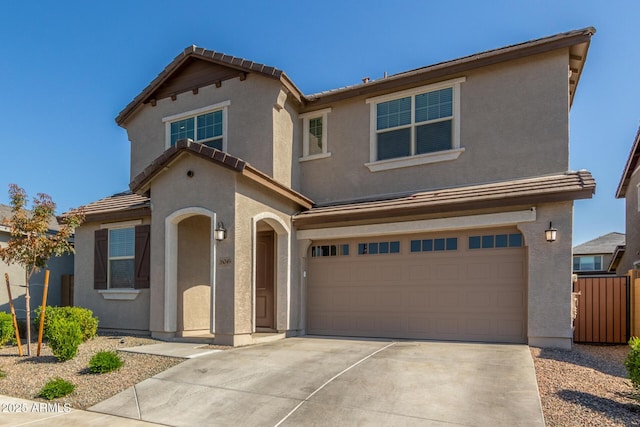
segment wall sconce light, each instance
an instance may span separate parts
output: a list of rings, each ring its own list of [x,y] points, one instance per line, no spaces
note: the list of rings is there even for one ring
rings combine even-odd
[[[558,230],[552,226],[552,222],[550,222],[549,227],[545,232],[545,237],[547,242],[553,242],[556,240],[557,236],[557,232]]]
[[[226,230],[224,227],[223,222],[218,222],[217,227],[214,231],[214,236],[217,241],[221,241],[226,239]]]

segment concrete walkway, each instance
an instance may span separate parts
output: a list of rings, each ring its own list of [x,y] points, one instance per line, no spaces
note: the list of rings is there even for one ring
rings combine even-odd
[[[203,355],[180,364],[92,407],[91,411],[161,424],[179,426],[218,425],[248,426],[283,425],[389,425],[544,426],[532,358],[526,345],[511,345],[342,339],[304,337]]]

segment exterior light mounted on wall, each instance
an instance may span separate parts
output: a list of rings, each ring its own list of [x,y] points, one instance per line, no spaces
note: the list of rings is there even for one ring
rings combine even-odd
[[[557,236],[557,232],[558,230],[552,226],[552,222],[549,223],[549,227],[545,232],[545,237],[547,242],[553,242],[556,240]]]
[[[217,227],[214,231],[214,236],[217,241],[222,241],[226,239],[226,232],[227,232],[224,226],[223,222],[218,222]]]

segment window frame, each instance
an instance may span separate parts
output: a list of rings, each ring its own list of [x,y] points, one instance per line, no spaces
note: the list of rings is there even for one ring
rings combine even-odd
[[[580,272],[591,272],[602,271],[605,269],[604,262],[604,255],[600,254],[594,255],[573,255],[572,263],[572,267],[576,266],[575,265],[575,258],[583,259],[581,258],[593,258],[593,269],[584,269],[580,268],[576,269],[573,269],[573,271]],[[596,269],[596,258],[600,258],[600,269]],[[578,266],[581,267],[581,265]]]
[[[332,107],[301,114],[298,117],[303,120],[303,124],[302,131],[303,135],[302,148],[302,155],[299,159],[300,162],[319,159],[326,158],[331,156],[331,152],[328,151],[327,134],[328,120],[328,114],[332,111]],[[310,126],[310,121],[321,117],[322,121],[322,136],[321,140],[322,148],[322,152],[315,154],[309,154],[309,148],[310,140],[309,136]]]
[[[465,150],[460,145],[460,84],[466,81],[465,77],[458,78],[380,96],[368,98],[364,101],[370,106],[370,161],[364,165],[372,172],[452,160],[457,159]],[[447,88],[451,88],[453,92],[452,97],[453,104],[452,109],[452,140],[450,149],[420,154],[416,154],[416,126],[425,122],[415,123],[415,96]],[[410,144],[411,155],[407,156],[381,160],[377,159],[378,142],[377,115],[377,106],[381,103],[400,99],[411,96],[411,124],[403,126],[411,129]]]
[[[200,142],[197,138],[197,117],[199,116],[218,111],[222,111],[222,151],[227,152],[228,146],[228,108],[230,105],[230,99],[222,102],[196,109],[162,118],[162,121],[165,125],[165,149],[171,148],[171,124],[175,122],[192,118],[194,119],[194,142]]]
[[[135,229],[136,225],[132,224],[123,224],[120,225],[108,227],[107,252],[107,289],[111,290],[112,289],[116,290],[125,289],[135,289],[135,281],[136,277],[135,270],[135,243],[136,231]],[[128,229],[132,230],[132,243],[133,248],[131,256],[111,256],[111,232],[115,230],[124,230]],[[133,274],[131,278],[131,286],[123,287],[112,287],[111,261],[117,261],[119,260],[133,260]]]

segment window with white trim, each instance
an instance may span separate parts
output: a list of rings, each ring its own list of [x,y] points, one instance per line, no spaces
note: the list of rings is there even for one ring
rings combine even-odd
[[[199,143],[224,151],[226,151],[227,128],[227,108],[230,104],[229,100],[225,102],[209,106],[188,112],[170,116],[162,119],[165,124],[166,140],[167,148],[173,146],[178,140],[187,138]]]
[[[328,114],[331,110],[331,108],[321,110],[302,114],[299,116],[303,121],[303,155],[299,161],[304,161],[328,157],[332,154],[328,152],[327,143],[327,118]]]
[[[459,135],[459,86],[465,79],[461,78],[440,83],[373,98],[365,100],[370,104],[371,126],[370,161],[367,165],[372,171],[454,159],[461,154]],[[380,165],[387,163],[386,167]]]
[[[135,228],[130,227],[128,228],[119,228],[109,229],[108,281],[108,288],[133,288],[135,281]]]

